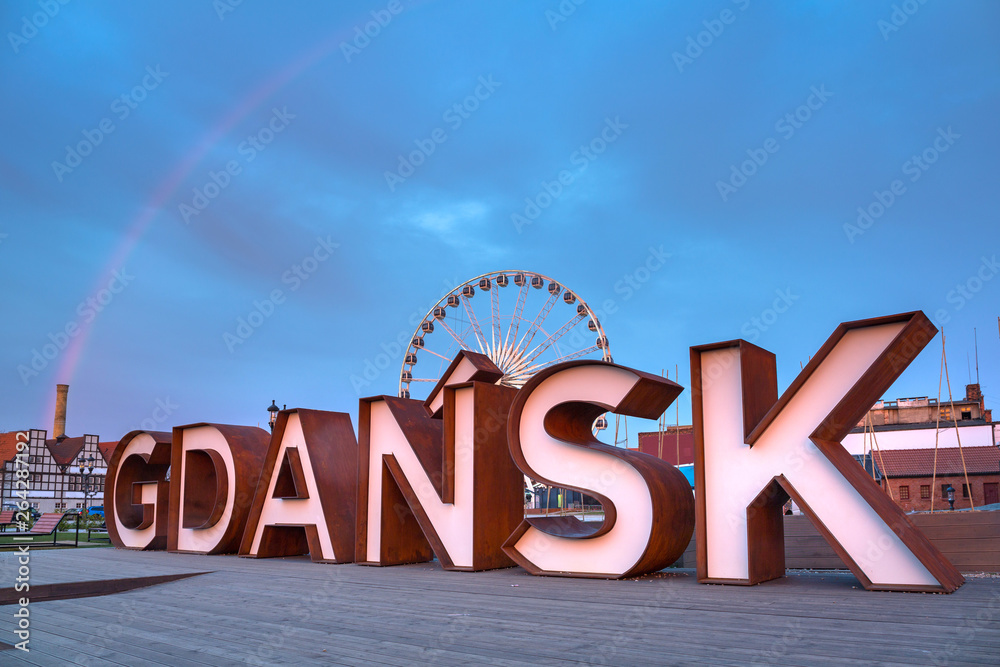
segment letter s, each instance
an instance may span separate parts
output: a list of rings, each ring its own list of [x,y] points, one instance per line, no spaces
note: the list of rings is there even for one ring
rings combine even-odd
[[[674,562],[687,547],[694,527],[694,500],[687,480],[675,467],[653,456],[616,448],[596,441],[591,430],[594,419],[606,411],[652,419],[660,415],[684,388],[660,377],[608,363],[588,360],[562,363],[536,374],[518,393],[509,413],[508,440],[511,456],[522,473],[552,486],[571,489],[598,498],[605,510],[604,523],[581,522],[571,517],[533,517],[525,519],[502,547],[506,555],[533,574],[619,578],[656,571]]]

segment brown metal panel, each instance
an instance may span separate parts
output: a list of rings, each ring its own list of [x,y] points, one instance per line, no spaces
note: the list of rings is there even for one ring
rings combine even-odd
[[[707,547],[706,506],[703,493],[706,487],[705,470],[704,418],[703,405],[703,383],[701,357],[702,352],[714,349],[721,349],[721,346],[734,347],[739,345],[738,340],[730,343],[690,348],[690,362],[692,401],[692,424],[695,442],[694,461],[695,493],[695,521],[696,577],[699,582],[708,582],[707,563]]]
[[[744,434],[749,443],[751,431],[767,414],[778,399],[776,364],[775,354],[742,340],[739,345],[741,361],[741,375],[743,390],[743,412]]]
[[[218,452],[213,450],[187,450],[185,454],[184,496],[186,505],[183,520],[183,529],[207,529],[217,524],[224,512],[228,495],[229,481],[224,460]]]
[[[747,509],[748,553],[748,569],[750,584],[755,584],[785,576],[785,568],[783,508],[789,496],[776,478],[753,500]]]
[[[279,468],[272,497],[276,499],[309,499],[308,487],[305,478],[305,473],[302,468],[301,458],[297,447],[287,447]],[[265,481],[262,475],[262,482]]]
[[[436,548],[442,565],[446,570],[451,563],[438,536],[393,456],[388,455],[383,457],[382,474],[381,522],[382,532],[380,543],[379,565],[394,565],[432,561]]]
[[[309,448],[309,452],[329,532],[337,557],[337,562],[352,562],[357,526],[358,446],[349,414],[299,409],[299,413]]]
[[[252,557],[261,558],[287,557],[310,554],[310,546],[307,539],[305,526],[268,525],[263,528],[262,537],[257,553]],[[253,535],[252,526],[248,521],[247,530],[244,534],[244,545],[248,535],[252,542]],[[244,553],[242,545],[240,556],[248,556],[250,552]],[[322,552],[318,549],[314,553],[319,554]]]
[[[473,384],[474,398],[474,516],[473,569],[478,570],[512,567],[515,563],[501,550],[504,542],[520,523],[524,513],[524,479],[511,457],[507,441],[507,424],[510,406],[518,393],[516,389],[485,382],[477,382]]]
[[[428,417],[421,401],[385,396],[382,397],[428,476],[439,497],[445,502],[445,477],[449,478],[447,486],[453,488],[454,469],[448,469],[445,465],[446,455],[441,451],[444,440],[444,424],[442,420]]]

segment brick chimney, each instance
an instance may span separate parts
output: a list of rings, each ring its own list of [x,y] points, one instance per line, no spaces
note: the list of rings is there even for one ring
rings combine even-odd
[[[53,438],[57,438],[66,434],[66,423],[67,401],[69,385],[64,384],[57,384],[57,392],[53,430]]]

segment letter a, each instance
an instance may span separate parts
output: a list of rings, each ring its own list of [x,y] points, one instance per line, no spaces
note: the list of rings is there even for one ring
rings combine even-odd
[[[697,525],[697,578],[702,583],[755,584],[785,575],[782,505],[791,497],[867,590],[954,592],[965,580],[839,443],[937,332],[923,313],[917,312],[841,324],[779,399],[774,354],[741,340],[691,348]]]
[[[300,409],[279,412],[242,541],[239,555],[262,558],[292,556],[308,553],[314,562],[341,563],[354,561],[355,524],[357,491],[357,444],[349,414]]]

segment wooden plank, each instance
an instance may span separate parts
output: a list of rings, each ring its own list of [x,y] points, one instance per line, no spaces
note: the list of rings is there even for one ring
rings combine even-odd
[[[972,580],[950,596],[863,592],[854,576],[840,572],[797,574],[754,587],[698,585],[691,570],[671,570],[632,580],[603,581],[532,577],[517,568],[474,574],[444,572],[436,563],[384,568],[312,564],[305,557],[256,561],[227,557],[104,550],[102,558],[79,552],[33,554],[40,584],[73,570],[100,580],[116,570],[152,573],[211,569],[213,574],[111,596],[32,604],[38,650],[32,656],[66,656],[70,650],[123,664],[235,664],[256,654],[258,648],[279,637],[282,645],[264,663],[299,664],[321,660],[341,664],[577,664],[588,661],[615,664],[714,663],[846,664],[857,661],[903,664],[985,664],[1000,656],[1000,629],[995,622],[975,631],[955,655],[941,653],[971,618],[990,612],[1000,619],[1000,579]],[[96,630],[120,623],[124,632],[114,642],[100,636]],[[0,619],[0,630],[12,628],[10,619]]]

